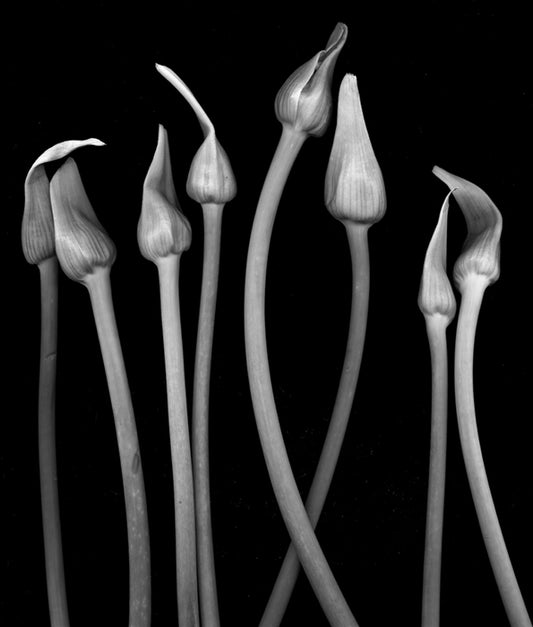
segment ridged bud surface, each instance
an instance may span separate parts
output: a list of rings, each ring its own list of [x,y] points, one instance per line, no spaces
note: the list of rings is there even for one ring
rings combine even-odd
[[[144,182],[141,214],[138,225],[137,234],[139,247],[142,255],[149,260],[155,262],[159,259],[172,254],[180,254],[191,246],[191,233],[190,224],[180,209],[173,181],[167,132],[163,126],[159,125],[158,141],[155,153]]]
[[[332,103],[330,86],[336,60],[346,40],[348,30],[345,24],[338,23],[330,37],[325,50],[318,53],[289,76],[277,94],[275,101],[275,112],[279,121],[292,127],[296,130],[319,137],[325,133],[331,116]]]
[[[190,168],[186,186],[188,195],[194,200],[202,204],[210,203],[225,204],[235,197],[237,190],[235,179],[228,156],[216,138],[214,132],[210,132],[207,136],[194,157]]]
[[[51,203],[55,228],[55,243],[57,257],[62,269],[69,278],[81,282],[99,267],[110,267],[115,260],[116,248],[96,216],[85,190],[76,163],[69,157],[52,178],[50,185]]]
[[[456,310],[456,302],[451,284],[446,273],[447,221],[450,191],[443,204],[440,213],[438,222],[428,247],[425,258],[418,300],[419,308],[425,316],[437,314],[444,316],[449,324],[454,318]]]
[[[438,178],[448,185],[464,215],[467,225],[467,235],[462,252],[454,265],[454,278],[456,285],[460,286],[467,275],[473,274],[485,276],[490,284],[498,279],[500,272],[500,243],[502,228],[502,215],[486,193],[476,185],[464,179],[435,166],[432,171]]]
[[[386,196],[384,183],[381,171],[374,153],[363,115],[356,77],[348,73],[340,84],[336,130],[327,170],[325,184],[325,204],[332,215],[342,221],[350,221],[366,224],[373,224],[382,218],[386,210]]]

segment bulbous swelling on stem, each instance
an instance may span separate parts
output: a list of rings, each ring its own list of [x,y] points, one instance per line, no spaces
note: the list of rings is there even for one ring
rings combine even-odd
[[[454,280],[459,289],[467,276],[473,274],[485,276],[490,284],[497,280],[500,273],[500,241],[502,229],[502,218],[501,214],[493,202],[485,192],[475,184],[435,166],[432,171],[438,178],[448,185],[464,215],[467,225],[468,232],[461,254],[454,265]]]
[[[181,211],[173,181],[167,132],[163,126],[159,125],[158,141],[155,153],[144,182],[141,215],[138,223],[137,234],[138,242],[141,253],[145,258],[155,263],[160,259],[172,254],[180,254],[189,248],[191,243],[191,230],[189,222]]]
[[[82,282],[99,267],[111,267],[116,257],[115,246],[96,216],[84,188],[76,163],[69,157],[52,178],[50,185],[51,203],[55,229],[55,241],[56,253],[61,267],[67,276],[73,280]]]
[[[386,194],[382,174],[371,144],[364,118],[355,75],[347,74],[342,80],[339,93],[336,129],[325,181],[325,204],[330,213],[339,220],[367,224],[372,224],[382,219],[386,209]]]
[[[453,319],[456,312],[456,302],[451,285],[446,272],[447,222],[449,203],[450,191],[446,197],[441,209],[438,222],[428,247],[425,258],[418,299],[418,305],[423,314],[427,316],[438,314],[442,315],[446,320],[447,326]]]
[[[326,48],[318,53],[289,76],[277,94],[275,101],[275,112],[279,121],[309,135],[320,136],[325,133],[331,116],[332,103],[330,85],[337,57],[345,43],[348,31],[347,26],[338,22],[328,41]]]
[[[201,204],[213,203],[218,204],[225,204],[235,197],[237,190],[235,179],[228,156],[218,141],[214,132],[210,132],[206,137],[194,157],[190,168],[186,186],[187,193],[192,199]]]
[[[88,145],[103,146],[103,142],[94,138],[83,140],[70,140],[59,143],[46,150],[33,164],[29,170],[25,180],[25,204],[21,231],[22,247],[25,258],[31,264],[38,264],[46,259],[55,255],[55,247],[54,228],[49,187],[50,183],[46,173],[44,165],[49,162],[63,158],[77,148]]]

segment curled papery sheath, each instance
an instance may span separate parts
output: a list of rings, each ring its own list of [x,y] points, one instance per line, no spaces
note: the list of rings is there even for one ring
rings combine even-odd
[[[115,246],[99,221],[86,194],[76,163],[72,158],[68,158],[55,174],[50,183],[50,191],[55,230],[55,244],[57,257],[62,269],[69,278],[81,282],[99,267],[110,267],[114,261],[116,254]]]
[[[46,163],[63,158],[79,147],[91,145],[103,147],[104,143],[97,139],[91,138],[84,140],[70,140],[59,143],[46,150],[33,164],[29,170],[25,180],[25,202],[21,233],[23,253],[28,263],[38,264],[55,254],[54,229],[52,211],[50,201],[49,181],[44,167]]]
[[[373,224],[382,218],[387,206],[383,177],[371,144],[363,115],[356,76],[347,73],[340,86],[336,129],[326,174],[325,193],[325,203],[329,211],[335,218],[365,224]]]
[[[163,257],[173,254],[179,254],[188,249],[191,242],[191,231],[189,222],[180,209],[173,181],[167,132],[163,126],[159,125],[158,141],[154,156],[144,182],[141,214],[138,224],[137,234],[139,247],[142,255],[146,258],[154,262]]]
[[[440,213],[438,222],[428,247],[425,258],[418,300],[419,307],[423,314],[427,316],[439,314],[447,319],[448,324],[452,321],[456,311],[456,302],[450,282],[446,273],[447,225],[448,218],[449,198],[453,191],[450,191],[444,201]]]
[[[502,227],[502,216],[496,206],[484,191],[476,185],[466,180],[435,166],[432,172],[452,190],[453,195],[462,211],[466,220],[468,233],[461,254],[454,265],[454,279],[459,288],[467,275],[474,274],[485,276],[490,284],[498,279],[500,271],[500,242]]]
[[[275,101],[275,112],[279,121],[292,127],[296,130],[316,136],[323,135],[330,120],[332,103],[330,86],[336,60],[346,40],[348,31],[346,24],[338,23],[330,36],[325,50],[320,51],[306,63],[299,67],[285,82],[277,94]]]
[[[197,117],[203,131],[205,139],[194,157],[190,168],[186,187],[188,195],[194,200],[201,204],[211,203],[224,204],[235,197],[237,190],[235,179],[228,156],[217,139],[213,124],[192,92],[180,77],[168,67],[156,63],[156,70],[171,83],[190,105]]]

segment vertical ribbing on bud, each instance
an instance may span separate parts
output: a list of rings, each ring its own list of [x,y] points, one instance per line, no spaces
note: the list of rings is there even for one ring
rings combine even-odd
[[[386,209],[386,196],[382,174],[374,153],[364,118],[356,79],[355,75],[347,74],[342,80],[339,93],[336,129],[325,180],[325,204],[332,215],[338,219],[368,224],[373,224],[382,218]]]
[[[453,191],[452,189],[446,197],[440,211],[438,222],[428,247],[425,258],[418,299],[418,305],[423,314],[427,316],[439,314],[445,317],[449,324],[455,315],[456,309],[456,302],[451,285],[446,272],[447,224],[448,218],[449,198]]]
[[[59,143],[46,150],[33,164],[29,170],[25,180],[25,204],[22,225],[22,246],[24,255],[29,264],[38,264],[45,259],[55,255],[54,230],[52,211],[50,201],[49,180],[45,170],[45,164],[65,157],[77,148],[90,145],[97,146],[104,146],[103,142],[94,138],[84,140],[70,140]]]
[[[157,146],[150,166],[144,182],[141,215],[138,223],[137,234],[138,242],[141,253],[145,258],[154,262],[161,258],[171,254],[179,254],[188,249],[191,243],[191,231],[189,222],[181,211],[173,181],[167,132],[163,126],[159,125]]]
[[[115,246],[99,221],[86,194],[77,165],[72,158],[68,158],[53,176],[50,184],[51,202],[54,220],[56,253],[63,271],[73,280],[82,282],[99,267],[109,267],[113,264],[116,254]]]
[[[346,41],[348,30],[346,24],[338,23],[331,35],[327,43],[326,49],[318,53],[292,73],[279,90],[275,100],[275,110],[278,120],[283,124],[289,125],[295,130],[319,137],[324,134],[329,123],[332,105],[330,88],[332,76],[337,58]]]
[[[469,181],[445,171],[441,167],[434,166],[433,173],[451,189],[455,198],[465,217],[468,232],[461,254],[455,263],[454,272],[454,280],[459,287],[469,274],[473,274],[485,276],[489,284],[494,282],[498,279],[500,271],[500,241],[502,229],[502,218],[501,214],[489,196],[479,187]]]
[[[228,156],[216,137],[214,126],[205,111],[191,91],[181,78],[169,68],[160,64],[156,64],[157,71],[172,84],[190,105],[197,117],[204,134],[204,140],[193,159],[189,172],[186,187],[188,195],[194,200],[201,204],[211,203],[222,204],[230,201],[235,197],[237,190],[235,179]]]

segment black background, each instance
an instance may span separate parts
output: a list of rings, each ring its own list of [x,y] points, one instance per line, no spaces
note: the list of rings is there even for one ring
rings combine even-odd
[[[115,307],[136,412],[150,516],[153,572],[153,626],[176,624],[172,488],[156,268],[138,253],[136,235],[143,181],[155,148],[158,122],[167,127],[177,193],[194,232],[191,249],[182,256],[181,309],[189,390],[191,386],[202,260],[202,211],[184,192],[189,164],[203,137],[196,118],[184,100],[154,69],[155,61],[169,66],[185,80],[209,114],[232,163],[240,191],[225,209],[211,395],[212,504],[221,618],[224,625],[257,625],[288,542],[272,492],[259,445],[247,383],[243,333],[243,291],[247,246],[257,199],[281,130],[272,110],[276,92],[289,74],[323,47],[338,20],[349,25],[348,40],[338,59],[333,84],[334,99],[345,72],[357,74],[367,125],[385,180],[389,205],[384,219],[370,230],[371,300],[365,354],[352,417],[339,465],[317,534],[356,618],[363,627],[419,623],[430,417],[430,364],[423,318],[416,305],[423,257],[447,188],[430,173],[436,164],[485,188],[503,214],[502,278],[486,292],[478,328],[475,370],[476,400],[481,441],[497,511],[527,606],[533,611],[531,511],[531,310],[527,303],[531,282],[531,72],[528,60],[526,3],[466,1],[462,2],[265,4],[244,8],[228,3],[46,3],[14,6],[4,18],[4,156],[2,234],[5,363],[0,466],[3,530],[0,552],[4,583],[0,592],[0,622],[7,626],[48,624],[40,514],[36,419],[39,336],[39,282],[37,270],[25,264],[20,245],[24,177],[34,160],[48,147],[62,140],[98,137],[108,145],[74,153],[93,207],[119,249],[112,276]],[[290,177],[275,225],[268,274],[267,319],[271,368],[284,436],[297,481],[303,491],[309,486],[333,404],[344,351],[350,300],[350,263],[344,229],[323,207],[323,182],[334,131],[334,118],[324,138],[307,140]],[[57,411],[58,469],[71,625],[127,624],[127,556],[121,480],[112,415],[87,291],[60,275]],[[506,620],[483,545],[464,472],[451,396],[442,593],[442,625],[506,625]],[[284,624],[327,625],[307,582],[301,577]],[[464,219],[452,201],[449,226],[450,270],[465,236]],[[448,328],[451,359],[455,326]]]

